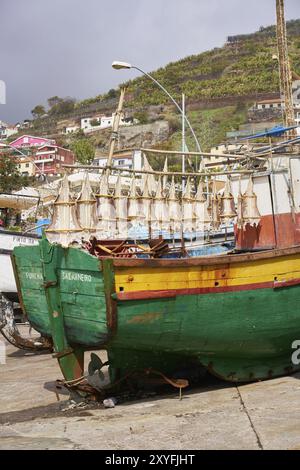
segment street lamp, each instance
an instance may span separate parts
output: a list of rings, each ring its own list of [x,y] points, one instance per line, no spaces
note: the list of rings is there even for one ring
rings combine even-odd
[[[169,97],[176,107],[184,119],[190,130],[192,134],[196,144],[197,149],[201,154],[201,149],[200,144],[190,123],[190,122],[187,117],[183,110],[180,106],[172,96],[163,86],[163,85],[148,73],[144,71],[140,68],[129,63],[120,61],[115,61],[112,63],[112,67],[117,70],[124,69],[135,69],[142,73],[142,74],[146,76],[152,81]]]

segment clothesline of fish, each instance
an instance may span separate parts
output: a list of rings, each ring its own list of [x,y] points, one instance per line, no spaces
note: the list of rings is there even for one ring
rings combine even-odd
[[[81,190],[77,198],[72,197],[67,174],[62,180],[58,195],[53,205],[52,221],[46,232],[49,240],[67,246],[75,241],[79,243],[94,236],[100,240],[115,239],[125,239],[154,238],[161,235],[165,238],[203,236],[204,231],[217,231],[222,224],[226,226],[236,223],[239,229],[245,229],[246,225],[257,226],[261,218],[257,205],[257,197],[253,189],[253,182],[250,174],[246,191],[242,194],[240,186],[238,196],[235,201],[231,187],[231,179],[227,177],[224,188],[221,193],[217,191],[216,179],[212,177],[211,193],[204,192],[204,183],[201,179],[196,186],[189,176],[182,191],[181,185],[176,184],[173,175],[170,181],[168,175],[159,175],[157,179],[154,174],[144,172],[139,179],[133,172],[129,187],[125,188],[121,181],[126,177],[119,175],[112,190],[109,186],[109,173],[104,170],[100,179],[99,189],[96,195],[92,190],[88,172],[85,173]]]

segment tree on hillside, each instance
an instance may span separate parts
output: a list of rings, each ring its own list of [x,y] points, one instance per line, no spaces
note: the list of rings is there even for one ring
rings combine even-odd
[[[94,159],[95,153],[95,149],[91,142],[87,139],[83,138],[84,139],[79,139],[74,141],[71,145],[71,148],[75,155],[77,161],[82,164],[89,164]]]
[[[117,96],[117,91],[114,89],[110,89],[107,94],[107,96],[109,99],[116,98]]]
[[[48,100],[47,100],[49,108],[51,108],[56,105],[60,103],[62,100],[63,99],[57,96],[53,96],[53,97],[48,98]]]
[[[74,98],[68,97],[66,98],[59,98],[59,102],[58,100],[55,104],[53,104],[49,111],[49,114],[54,115],[62,115],[70,113],[74,110],[76,100]],[[48,102],[49,104],[49,99]]]
[[[143,110],[138,110],[140,111],[136,111],[133,115],[133,118],[138,120],[140,124],[147,124],[149,121],[149,119],[147,111]]]
[[[43,105],[37,105],[31,110],[31,114],[32,114],[34,118],[39,118],[46,113],[45,108]]]
[[[12,191],[16,191],[30,184],[31,177],[23,176],[18,172],[18,164],[16,158],[5,154],[0,154],[0,192],[7,193],[11,193]]]

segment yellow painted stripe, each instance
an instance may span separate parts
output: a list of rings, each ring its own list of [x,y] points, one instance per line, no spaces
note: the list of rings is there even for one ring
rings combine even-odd
[[[240,286],[246,284],[252,284],[270,282],[275,280],[280,281],[300,278],[300,255],[292,255],[275,259],[268,259],[228,265],[204,266],[177,267],[173,269],[169,267],[142,268],[138,267],[126,268],[120,268],[116,267],[115,273],[116,291],[131,292],[149,290],[164,290],[215,287],[215,282],[218,282],[218,287],[227,286]]]

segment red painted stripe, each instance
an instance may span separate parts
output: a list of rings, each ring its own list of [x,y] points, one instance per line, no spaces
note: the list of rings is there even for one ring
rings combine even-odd
[[[118,300],[138,300],[147,299],[168,298],[173,298],[179,295],[179,291],[181,292],[181,290],[170,290],[166,291],[161,290],[157,291],[158,290],[154,291],[146,291],[124,292],[120,292],[116,293],[117,299]]]
[[[214,293],[214,294],[227,292],[242,291],[248,291],[267,288],[278,288],[292,286],[300,284],[300,279],[294,279],[289,281],[274,281],[259,283],[248,284],[232,286],[226,286],[202,288],[179,289],[167,290],[125,292],[116,293],[117,300],[123,301],[130,300],[144,300],[148,299],[171,298],[182,295],[193,295]]]
[[[278,281],[274,281],[274,286],[275,290],[277,288],[293,286],[300,284],[300,280],[298,277],[297,279],[287,280]]]

